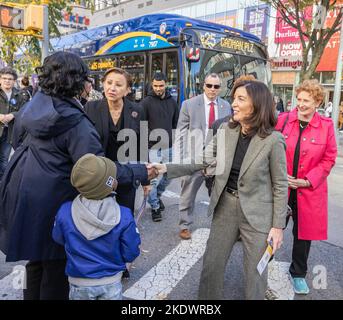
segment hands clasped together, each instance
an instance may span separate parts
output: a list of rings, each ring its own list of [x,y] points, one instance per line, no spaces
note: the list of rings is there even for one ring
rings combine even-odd
[[[0,122],[6,125],[7,124],[10,122],[14,119],[14,115],[10,113],[11,114],[0,114]]]
[[[156,178],[158,175],[163,174],[167,172],[167,168],[165,164],[155,163],[147,163],[146,166],[148,173],[148,179],[150,180]]]

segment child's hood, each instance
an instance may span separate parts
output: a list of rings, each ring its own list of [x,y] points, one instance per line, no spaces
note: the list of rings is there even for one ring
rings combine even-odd
[[[72,218],[78,231],[88,240],[93,240],[106,234],[112,230],[115,226],[119,224],[121,217],[120,212],[120,208],[114,197],[108,197],[102,200],[93,200],[87,199],[79,195],[75,199],[72,204]]]

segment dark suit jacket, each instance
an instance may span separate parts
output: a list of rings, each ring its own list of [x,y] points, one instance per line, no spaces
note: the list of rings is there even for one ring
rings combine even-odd
[[[12,89],[12,94],[9,102],[4,91],[0,88],[0,114],[7,114],[12,113],[15,117],[16,119],[17,114],[21,108],[26,102],[21,92],[15,88]],[[14,126],[15,120],[14,118],[8,125],[8,129],[7,140],[8,143],[12,144],[13,124]],[[2,136],[4,127],[1,122],[0,125],[0,137]]]
[[[85,111],[88,116],[93,122],[97,131],[100,135],[101,143],[106,153],[108,143],[110,130],[109,127],[109,110],[108,103],[106,98],[103,99],[96,101],[92,101],[88,102],[85,106]],[[137,135],[137,148],[139,145],[140,122],[142,118],[142,112],[140,107],[135,103],[131,101],[125,97],[124,100],[123,116],[124,126],[125,129],[131,129],[135,131]],[[139,148],[138,147],[137,153],[139,160]]]

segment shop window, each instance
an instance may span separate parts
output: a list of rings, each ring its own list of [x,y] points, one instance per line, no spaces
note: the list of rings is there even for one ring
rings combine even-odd
[[[335,82],[336,72],[322,72],[322,83],[327,84],[334,84]]]

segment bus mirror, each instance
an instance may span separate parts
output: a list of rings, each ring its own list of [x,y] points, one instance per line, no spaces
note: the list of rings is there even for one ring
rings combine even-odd
[[[192,62],[198,62],[200,59],[200,48],[196,47],[188,47],[190,48],[186,48],[186,57],[187,61]]]
[[[180,37],[179,36],[175,36],[173,37],[168,37],[167,40],[168,42],[175,43],[179,43],[180,41]]]

